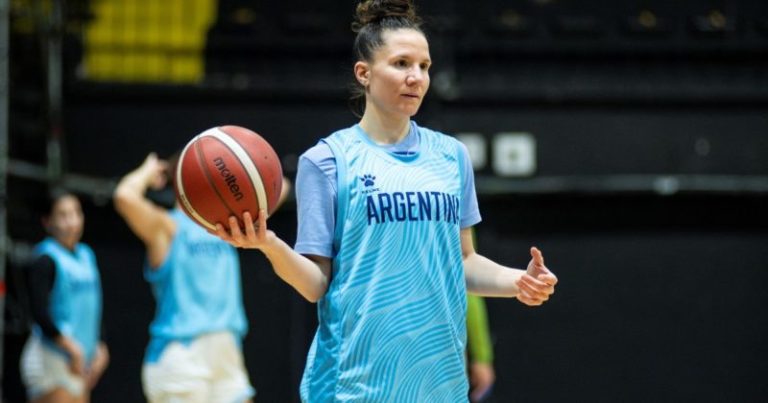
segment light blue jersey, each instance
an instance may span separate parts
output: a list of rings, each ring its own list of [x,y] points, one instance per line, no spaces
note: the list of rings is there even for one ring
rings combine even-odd
[[[102,301],[100,277],[92,248],[82,243],[76,244],[74,250],[70,251],[50,236],[36,245],[35,252],[38,256],[45,255],[50,256],[55,264],[56,272],[53,288],[50,295],[49,310],[53,323],[62,334],[72,338],[78,342],[83,350],[87,362],[91,361],[94,357],[97,345],[100,339],[100,328],[102,308]],[[64,353],[52,340],[48,340],[43,337],[45,344],[60,352]],[[42,337],[42,332],[36,324],[34,330],[35,334]]]
[[[459,402],[467,400],[468,386],[465,373],[466,307],[466,291],[460,241],[461,205],[464,201],[462,147],[454,138],[411,124],[418,143],[418,152],[391,152],[371,142],[358,125],[335,133],[324,140],[332,149],[338,174],[338,192],[332,280],[325,295],[318,303],[319,326],[309,353],[301,388],[301,399],[306,402]]]
[[[145,266],[145,277],[151,285],[156,301],[156,315],[150,326],[151,339],[145,357],[146,362],[153,363],[157,361],[165,346],[172,341],[190,342],[199,335],[216,331],[230,331],[240,340],[248,329],[242,302],[240,268],[236,250],[230,245],[209,233],[190,219],[180,209],[174,209],[170,213],[177,226],[175,235],[165,261],[156,269]]]

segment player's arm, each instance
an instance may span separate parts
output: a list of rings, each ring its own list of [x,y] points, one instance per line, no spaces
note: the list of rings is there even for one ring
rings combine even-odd
[[[272,265],[273,269],[278,276],[295,289],[306,299],[311,302],[316,302],[325,295],[330,281],[332,262],[330,258],[313,255],[302,255],[296,252],[284,242],[279,243],[272,247],[265,247],[261,249]]]
[[[232,231],[227,231],[221,226],[217,226],[216,235],[236,247],[260,249],[270,261],[274,270],[278,276],[293,287],[307,300],[315,302],[325,295],[331,276],[331,258],[322,256],[322,253],[299,253],[267,229],[266,213],[258,214],[259,220],[254,223],[249,212],[243,215],[244,231],[240,229],[236,217],[230,217],[229,226]],[[302,229],[309,225],[312,229],[312,235],[320,239],[332,239],[334,225],[332,221],[317,219],[319,217],[333,217],[335,211],[332,203],[331,188],[329,180],[324,173],[306,158],[301,157],[296,179],[297,205],[303,207],[298,210],[299,229],[297,237],[301,239]],[[280,199],[282,203],[291,189],[289,181],[283,177],[283,188]],[[306,210],[313,212],[310,217],[306,217],[301,213]]]
[[[507,297],[515,297],[526,305],[536,306],[545,302],[554,291],[554,287],[557,282],[557,277],[546,268],[540,250],[531,247],[532,258],[526,270],[515,269],[503,266],[477,253],[474,248],[471,228],[463,228],[461,232],[461,244],[464,263],[467,288],[470,293],[484,296]]]
[[[142,164],[121,179],[114,192],[114,204],[117,211],[124,219],[133,232],[146,245],[149,262],[152,267],[156,267],[160,265],[167,254],[175,229],[175,224],[166,210],[158,206],[144,196],[149,188],[158,189],[165,185],[167,164],[159,159],[154,153],[150,153]]]
[[[217,224],[217,229],[215,234],[235,247],[257,249],[261,250],[269,260],[276,274],[298,291],[305,298],[311,302],[316,302],[325,295],[330,280],[331,268],[331,259],[326,257],[299,254],[272,231],[267,229],[266,211],[262,209],[259,213],[258,220],[254,222],[250,213],[245,211],[242,219],[245,224],[244,233],[239,227],[237,217],[231,216],[229,220],[229,233],[221,224]]]
[[[56,277],[56,270],[55,263],[49,255],[41,255],[32,262],[25,272],[25,277],[29,301],[30,311],[32,318],[38,325],[44,336],[52,340],[54,340],[62,334],[56,326],[50,314],[50,301]]]

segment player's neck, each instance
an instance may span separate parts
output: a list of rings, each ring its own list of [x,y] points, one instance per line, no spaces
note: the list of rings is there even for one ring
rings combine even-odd
[[[410,121],[409,117],[396,117],[398,118],[387,117],[374,113],[370,113],[367,109],[359,124],[374,143],[381,144],[396,144],[406,137],[410,128]]]
[[[63,247],[70,252],[74,252],[77,244],[80,241],[77,239],[66,238],[60,237],[54,237],[57,243]]]

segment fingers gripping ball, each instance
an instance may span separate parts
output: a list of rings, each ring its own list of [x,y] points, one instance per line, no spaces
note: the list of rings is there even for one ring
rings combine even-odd
[[[246,128],[231,125],[211,128],[197,135],[186,145],[181,154],[175,172],[175,190],[177,199],[185,213],[204,228],[214,231],[216,223],[220,223],[226,227],[230,216],[237,216],[241,221],[244,212],[249,210],[254,220],[258,219],[259,209],[265,209],[270,216],[277,206],[282,186],[282,168],[277,154],[268,142],[258,134]]]

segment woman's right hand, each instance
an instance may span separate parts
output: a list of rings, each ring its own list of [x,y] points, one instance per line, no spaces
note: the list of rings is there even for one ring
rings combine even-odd
[[[60,335],[56,340],[56,344],[64,350],[69,357],[69,368],[71,373],[80,376],[84,376],[85,372],[85,364],[84,355],[81,346],[73,339],[64,335]]]
[[[159,190],[166,186],[169,178],[168,174],[169,166],[168,162],[160,159],[159,158],[156,153],[153,152],[148,154],[141,166],[139,168],[145,176],[147,188],[155,190]]]
[[[251,213],[246,211],[243,215],[242,220],[244,224],[244,231],[240,228],[240,224],[236,216],[230,216],[228,224],[230,231],[228,232],[223,225],[217,222],[215,234],[223,240],[238,248],[259,249],[263,249],[274,243],[277,237],[272,231],[267,229],[267,213],[264,208],[259,211],[258,219],[254,222]]]
[[[86,380],[89,390],[95,387],[109,363],[109,352],[105,342],[100,342],[97,346],[94,357],[88,370],[86,376]]]

